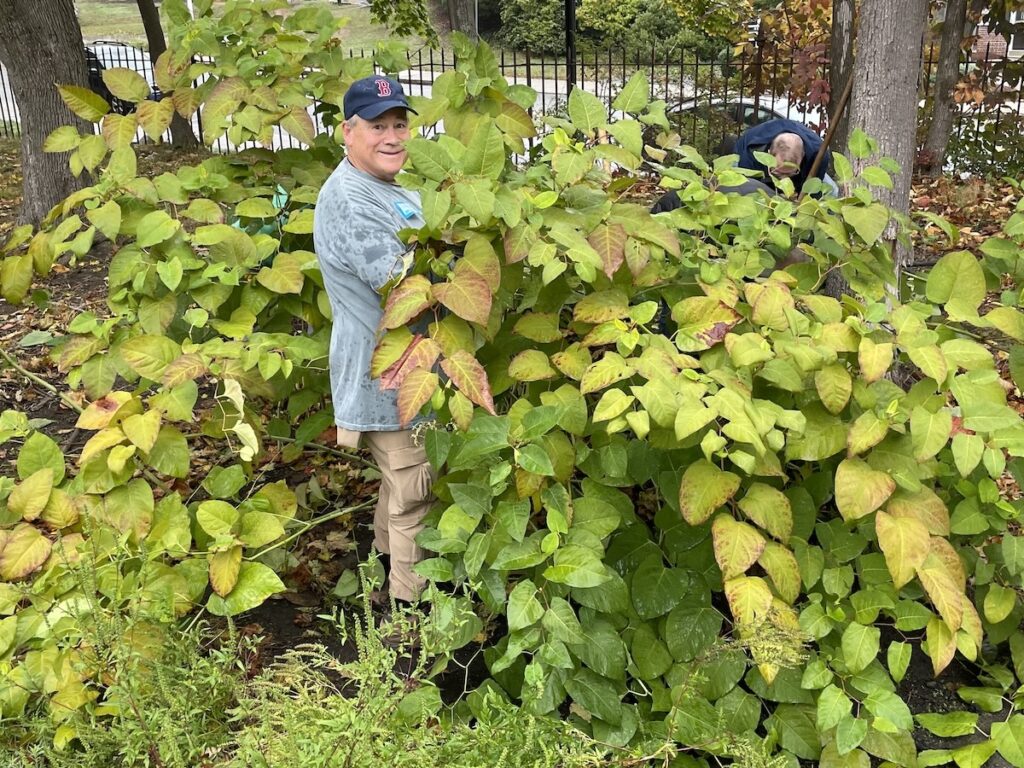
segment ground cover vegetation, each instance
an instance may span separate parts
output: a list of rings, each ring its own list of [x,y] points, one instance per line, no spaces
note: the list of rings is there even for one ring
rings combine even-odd
[[[644,126],[669,127],[641,72],[616,95],[614,123],[602,101],[577,89],[542,138],[527,111],[534,92],[504,82],[491,51],[458,38],[459,68],[435,80],[432,98],[415,100],[421,127],[444,121],[443,135],[410,140],[408,185],[421,191],[425,228],[405,233],[417,254],[410,274],[389,288],[374,372],[397,391],[404,420],[430,409],[437,418],[421,435],[440,476],[421,571],[432,580],[420,680],[441,669],[456,650],[487,636],[489,679],[461,705],[444,709],[432,685],[393,677],[392,660],[373,640],[360,640],[361,664],[343,671],[319,652],[293,657],[257,679],[245,671],[245,641],[179,627],[204,613],[230,620],[280,592],[289,543],[345,509],[325,513],[285,481],[268,477],[270,455],[287,463],[331,425],[325,360],[330,319],[310,239],[315,193],[343,153],[333,133],[317,134],[306,110],[315,96],[332,126],[347,84],[372,70],[397,71],[405,57],[385,43],[372,60],[351,58],[336,45],[333,16],[318,8],[278,16],[275,3],[197,4],[193,22],[179,0],[164,0],[171,44],[155,69],[165,101],[146,101],[147,84],[130,70],[107,70],[110,92],[139,106],[123,117],[85,89],[62,87],[64,102],[101,133],[59,129],[46,142],[93,182],[54,210],[41,231],[15,227],[2,249],[0,292],[17,304],[59,259],[84,257],[103,238],[113,243],[106,311],[80,313],[53,351],[88,442],[70,456],[23,413],[4,411],[0,437],[17,447],[16,476],[0,478],[0,706],[9,750],[45,765],[89,753],[125,765],[191,765],[316,751],[322,765],[358,764],[306,738],[355,728],[383,750],[404,717],[412,717],[425,750],[483,750],[464,723],[432,731],[436,716],[497,730],[496,745],[556,765],[584,764],[603,749],[622,764],[869,765],[979,765],[993,755],[1024,765],[1024,720],[1011,703],[1024,675],[1020,590],[1024,551],[1014,484],[1024,449],[1024,424],[1006,396],[1024,374],[1024,317],[1018,308],[1024,213],[1015,211],[972,252],[946,251],[915,293],[896,292],[887,230],[909,239],[911,225],[873,198],[901,169],[884,162],[854,177],[849,159],[835,157],[843,198],[739,198],[718,189],[742,178],[725,160],[710,164],[669,134],[645,147]],[[278,124],[309,148],[216,156],[150,178],[138,175],[134,131],[161,136],[174,109],[187,119],[203,104],[204,141],[269,142]],[[963,710],[912,713],[899,688],[910,666],[925,659],[934,673],[969,662],[978,684],[960,689]],[[680,192],[683,208],[655,218],[628,197],[645,162]],[[207,722],[179,686],[222,701],[237,720]],[[976,736],[968,744],[916,753],[915,724],[939,736]],[[816,293],[826,271],[839,269],[857,294],[838,301]],[[216,446],[217,467],[195,472],[199,446]],[[796,249],[808,260],[781,272],[773,264]],[[855,133],[850,154],[869,157],[873,141]],[[128,734],[140,751],[127,755],[108,734]],[[323,731],[309,732],[311,712],[327,712]],[[956,236],[949,222],[930,216],[934,232]],[[156,728],[175,719],[200,731]]]

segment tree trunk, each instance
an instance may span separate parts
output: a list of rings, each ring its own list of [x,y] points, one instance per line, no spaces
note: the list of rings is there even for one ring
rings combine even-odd
[[[849,80],[853,76],[854,10],[854,0],[833,0],[829,78],[830,91],[829,120],[834,119],[836,106]],[[849,129],[849,118],[850,110],[848,105],[837,122],[831,145],[832,150],[847,154],[847,141]]]
[[[878,189],[878,199],[898,211],[908,214],[916,140],[918,80],[921,69],[922,39],[928,12],[928,0],[905,0],[897,4],[887,0],[863,0],[859,12],[857,43],[857,65],[855,69],[850,130],[860,129],[877,141],[877,153],[871,157],[853,160],[854,171],[858,172],[867,165],[876,163],[880,156],[892,157],[903,171],[895,176],[892,190]],[[891,221],[883,236],[892,244],[898,279],[903,267],[909,261],[910,253],[895,241],[896,223]]]
[[[149,54],[155,70],[157,58],[167,49],[158,11],[153,0],[136,0],[146,34],[149,50]],[[170,126],[171,136],[172,147],[193,150],[199,148],[199,142],[192,129],[191,124],[175,111],[172,115]]]
[[[831,143],[831,150],[846,155],[850,121],[851,107],[848,101],[842,113],[836,118],[839,102],[854,72],[855,0],[833,0],[829,78],[830,86],[829,121],[835,121],[835,128]],[[833,269],[826,274],[821,290],[822,293],[837,299],[850,293],[849,283],[838,269]]]
[[[89,87],[82,36],[71,0],[0,0],[0,59],[5,65],[20,115],[22,167],[22,204],[18,214],[19,223],[38,224],[54,205],[85,185],[85,179],[72,176],[65,153],[44,153],[42,148],[45,139],[53,130],[63,125],[71,125],[84,132],[90,132],[90,125],[76,117],[61,100],[55,84]]]
[[[447,0],[451,31],[461,31],[474,40],[478,38],[476,11],[476,0]]]
[[[937,64],[932,117],[924,148],[926,173],[938,176],[943,167],[954,118],[953,90],[959,78],[959,65],[968,1],[964,0],[947,0],[941,35],[939,56]]]

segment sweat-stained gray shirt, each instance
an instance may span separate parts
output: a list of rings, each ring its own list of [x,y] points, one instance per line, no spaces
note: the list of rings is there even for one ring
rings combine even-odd
[[[379,379],[370,379],[371,356],[376,345],[378,326],[383,313],[379,291],[390,279],[403,271],[406,248],[396,235],[400,229],[423,227],[419,193],[379,179],[356,168],[346,158],[330,176],[319,193],[314,214],[314,242],[333,316],[329,361],[335,424],[346,429],[364,432],[400,430],[395,390],[381,390]]]

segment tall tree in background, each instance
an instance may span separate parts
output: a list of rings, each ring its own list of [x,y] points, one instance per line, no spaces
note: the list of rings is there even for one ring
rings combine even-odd
[[[854,26],[855,0],[832,0],[832,15],[829,76],[830,90],[829,119],[834,119],[839,100],[853,74],[854,50]],[[845,154],[849,129],[849,106],[841,114],[835,128],[831,145],[832,149]]]
[[[20,114],[23,188],[18,222],[38,224],[54,205],[85,185],[85,179],[75,177],[70,171],[66,155],[43,153],[43,142],[53,130],[63,125],[71,125],[88,132],[89,126],[70,111],[59,96],[56,84],[89,87],[81,30],[71,0],[0,0],[0,60],[4,63]]]
[[[153,0],[136,0],[147,38],[150,58],[155,68],[157,59],[166,49],[166,43],[158,11]],[[191,124],[175,111],[172,117],[170,126],[172,146],[179,148],[192,149],[198,148],[199,142],[192,129]]]
[[[446,0],[451,31],[461,31],[474,40],[478,36],[476,0]]]
[[[968,4],[968,0],[947,0],[942,25],[938,58],[936,65],[936,76],[932,117],[924,147],[924,168],[930,175],[938,175],[943,167],[954,118],[954,107],[953,90],[959,78],[959,68]]]
[[[898,211],[908,214],[912,171],[915,157],[918,91],[918,80],[921,70],[922,39],[928,15],[928,0],[904,0],[898,3],[887,0],[862,0],[858,14],[857,50],[850,120],[851,132],[858,128],[877,141],[877,152],[870,157],[853,160],[855,172],[876,161],[880,155],[893,158],[903,171],[894,177],[892,190],[878,188],[878,198]],[[909,253],[894,241],[894,256],[898,273],[908,261]],[[892,240],[896,225],[891,223],[885,234]]]

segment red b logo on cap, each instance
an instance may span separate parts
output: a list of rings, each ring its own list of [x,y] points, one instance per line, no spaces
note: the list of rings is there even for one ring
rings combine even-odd
[[[376,81],[378,92],[379,97],[386,97],[392,95],[390,84],[387,80],[382,79]]]

